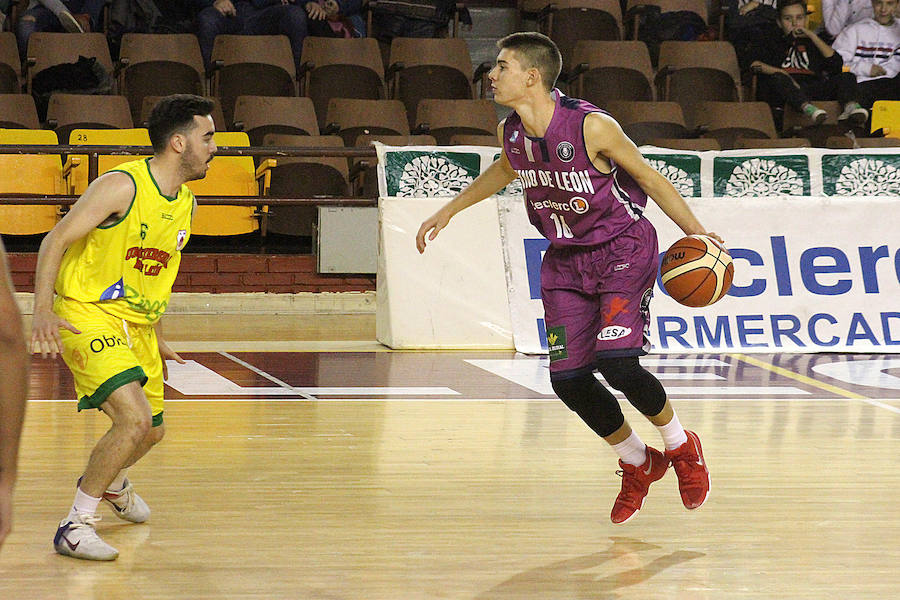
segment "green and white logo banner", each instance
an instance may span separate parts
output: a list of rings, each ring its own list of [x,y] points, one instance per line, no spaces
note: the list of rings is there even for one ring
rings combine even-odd
[[[386,197],[453,197],[469,184],[499,157],[498,148],[474,146],[455,146],[451,147],[419,146],[394,147],[376,144],[378,159],[379,196]],[[522,195],[521,183],[516,180],[497,195]]]
[[[728,197],[733,198],[823,196],[837,196],[850,197],[895,196],[900,194],[900,151],[892,148],[856,150],[834,150],[810,148],[723,151],[719,152],[693,152],[644,146],[640,150],[650,164],[659,171],[686,197]]]
[[[824,196],[862,197],[900,195],[900,152],[896,149],[834,150],[810,148],[695,152],[665,149],[646,146],[640,150],[650,164],[667,178],[684,197],[726,197],[730,198]],[[497,148],[467,146],[447,147],[393,147],[378,145],[380,196],[415,197],[452,197],[472,181],[499,156]],[[521,184],[516,180],[498,195],[521,195]]]

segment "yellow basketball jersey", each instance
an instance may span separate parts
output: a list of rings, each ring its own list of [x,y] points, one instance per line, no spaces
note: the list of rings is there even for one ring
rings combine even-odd
[[[93,303],[114,316],[136,323],[155,323],[165,312],[180,263],[181,251],[189,238],[194,196],[184,184],[175,198],[162,195],[149,169],[148,158],[119,165],[114,171],[128,173],[135,185],[135,196],[127,213],[118,222],[99,226],[69,248],[63,258],[55,286],[57,294],[82,302]]]

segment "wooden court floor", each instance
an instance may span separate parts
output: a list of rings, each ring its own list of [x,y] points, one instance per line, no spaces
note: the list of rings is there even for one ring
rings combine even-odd
[[[608,514],[619,485],[613,453],[549,392],[546,360],[507,352],[385,352],[368,335],[323,334],[318,342],[240,340],[223,325],[201,340],[196,327],[168,330],[189,364],[172,369],[167,394],[167,438],[130,472],[132,481],[154,511],[149,524],[127,525],[102,506],[99,533],[122,553],[115,563],[89,563],[56,555],[50,545],[57,521],[65,515],[90,448],[107,427],[103,414],[75,412],[71,379],[62,362],[35,360],[16,500],[15,529],[0,552],[0,599],[57,599],[545,599],[552,600],[889,599],[900,595],[900,355],[654,355],[643,361],[665,384],[683,423],[700,434],[712,476],[711,499],[697,512],[682,508],[673,471],[654,485],[641,513],[626,525],[612,525]],[[660,447],[658,433],[628,406],[624,412],[646,442]]]

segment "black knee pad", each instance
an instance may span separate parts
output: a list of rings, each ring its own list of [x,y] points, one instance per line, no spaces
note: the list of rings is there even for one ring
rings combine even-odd
[[[554,391],[569,408],[581,417],[584,422],[601,437],[609,436],[624,425],[624,418],[617,400],[594,376],[590,371],[572,376],[551,377],[551,383]]]
[[[633,406],[646,416],[655,416],[663,410],[666,400],[665,390],[657,378],[640,366],[638,357],[616,357],[614,358],[601,358],[597,360],[597,367],[610,386],[622,392]]]

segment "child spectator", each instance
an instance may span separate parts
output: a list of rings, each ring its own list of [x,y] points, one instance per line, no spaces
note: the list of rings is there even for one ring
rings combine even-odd
[[[859,104],[859,96],[855,75],[842,71],[843,63],[840,55],[807,27],[807,11],[805,0],[780,0],[778,6],[778,17],[782,35],[760,41],[753,52],[754,59],[750,66],[753,71],[759,74],[759,96],[775,108],[786,104],[803,113],[814,124],[822,124],[827,116],[825,111],[812,104],[810,100],[838,100],[844,108],[838,119],[861,125],[868,119],[868,111]]]
[[[842,56],[844,63],[857,78],[862,104],[870,109],[875,100],[900,100],[900,38],[900,22],[894,16],[898,6],[898,0],[870,0],[874,16],[849,26],[840,33],[834,43],[834,49]]]

